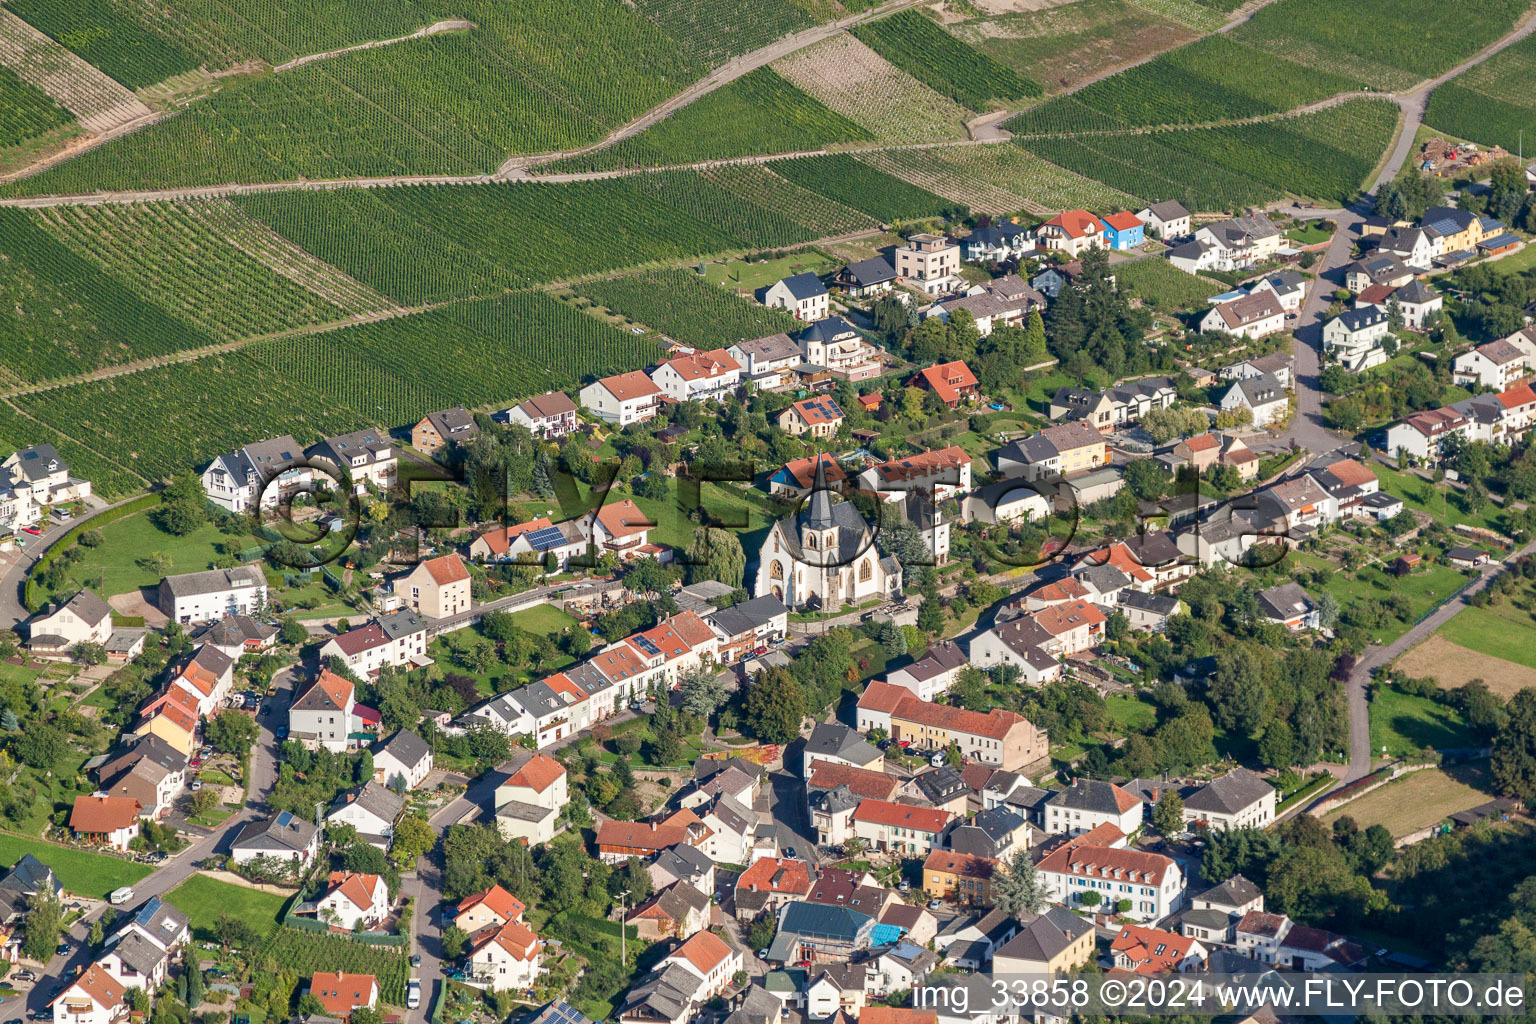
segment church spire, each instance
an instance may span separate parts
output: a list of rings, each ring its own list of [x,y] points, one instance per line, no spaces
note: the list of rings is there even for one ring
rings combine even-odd
[[[826,479],[824,455],[817,452],[815,470],[809,515],[807,522],[808,528],[815,530],[831,529],[834,525],[830,490]]]

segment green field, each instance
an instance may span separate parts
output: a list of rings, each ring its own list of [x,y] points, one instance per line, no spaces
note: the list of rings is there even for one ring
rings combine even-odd
[[[1355,76],[1380,89],[1405,90],[1421,80],[1443,73],[1509,31],[1526,6],[1521,0],[1466,0],[1448,5],[1437,0],[1358,0],[1344,5],[1331,0],[1283,0],[1257,10],[1251,18],[1230,33],[1233,38],[1282,55],[1323,72]]]
[[[0,832],[0,864],[11,867],[25,854],[30,853],[52,869],[67,892],[100,900],[117,888],[134,884],[151,873],[149,867],[115,857],[59,846],[7,832]]]
[[[73,116],[40,90],[18,78],[9,68],[0,67],[0,149],[12,146],[69,123],[73,120]]]
[[[1194,131],[1169,131],[1144,134],[1028,139],[1020,143],[1049,161],[1132,194],[1178,199],[1191,209],[1231,209],[1292,193],[1330,201],[1344,201],[1357,193],[1394,134],[1398,115],[1397,105],[1377,100],[1353,100],[1312,114],[1266,122]]]
[[[138,89],[196,68],[200,61],[181,50],[174,44],[148,30],[120,4],[71,0],[9,0],[8,9],[129,89]]]
[[[576,624],[578,619],[551,605],[543,605],[512,613],[512,617],[517,627],[532,633],[553,636]]]
[[[1293,552],[1286,557],[1314,569],[1320,569],[1330,574],[1327,588],[1344,609],[1357,599],[1381,600],[1393,594],[1400,594],[1408,599],[1410,611],[1407,623],[1393,618],[1384,626],[1371,632],[1372,640],[1378,643],[1391,643],[1408,630],[1413,622],[1446,599],[1466,582],[1460,570],[1441,564],[1432,564],[1427,568],[1403,577],[1390,576],[1380,564],[1373,564],[1352,573],[1341,572],[1338,563],[1309,553]]]
[[[70,575],[80,586],[88,586],[103,596],[125,593],[144,586],[153,586],[159,582],[160,574],[140,567],[135,563],[152,553],[164,553],[173,560],[172,573],[182,573],[206,570],[218,555],[215,547],[228,542],[240,547],[256,543],[251,537],[229,537],[210,524],[205,524],[186,536],[178,537],[159,530],[145,513],[128,516],[100,528],[104,543],[94,548],[80,547],[83,557],[70,568]]]
[[[464,0],[443,17],[467,18],[476,28],[341,55],[282,73],[227,79],[219,91],[178,116],[146,128],[7,189],[19,193],[219,184],[223,182],[364,175],[485,173],[494,170],[511,154],[543,152],[591,143],[616,126],[657,105],[700,76],[705,69],[675,41],[620,0],[527,0],[513,5],[490,0]]]
[[[975,111],[988,111],[1043,92],[1041,85],[969,46],[916,10],[905,10],[885,18],[863,23],[852,30],[854,35],[892,63],[940,93]]]
[[[711,66],[721,64],[730,58],[763,46],[784,35],[811,27],[815,23],[806,8],[793,0],[755,0],[751,4],[736,0],[636,0],[634,5],[642,15],[678,40],[694,58]]]
[[[212,937],[212,929],[219,916],[227,914],[250,925],[261,934],[268,932],[276,923],[287,899],[283,896],[217,880],[202,874],[194,874],[167,893],[164,899],[188,916],[195,937],[206,940]]]
[[[781,160],[767,165],[775,174],[810,190],[862,211],[886,223],[935,217],[954,207],[953,203],[929,191],[877,170],[846,154],[834,154],[826,156]]]
[[[1466,607],[1439,628],[1437,633],[1454,643],[1483,655],[1502,659],[1536,669],[1536,623],[1530,613],[1521,610],[1507,597],[1488,607]],[[1528,600],[1532,591],[1529,587],[1521,586],[1515,594],[1523,600]]]
[[[692,269],[675,269],[591,282],[578,288],[576,293],[687,345],[707,349],[723,347],[735,341],[799,329],[800,323],[781,310],[769,309],[708,282]]]
[[[705,264],[705,280],[711,284],[728,288],[734,291],[752,292],[772,284],[785,277],[804,272],[826,274],[839,264],[818,250],[806,250],[781,257],[751,261],[741,259]]]
[[[1465,722],[1456,710],[1427,698],[1406,694],[1389,687],[1376,687],[1371,696],[1369,713],[1372,756],[1403,757],[1415,754],[1426,747],[1438,749],[1456,749],[1482,746],[1482,740]]]
[[[1157,712],[1156,706],[1132,693],[1130,694],[1113,694],[1105,699],[1105,711],[1112,722],[1122,731],[1139,732],[1156,724]]]
[[[1235,41],[1224,35],[1214,35],[1175,50],[1156,59],[1094,83],[1068,97],[1062,97],[1032,109],[1011,120],[1007,127],[1017,135],[1123,129],[1127,127],[1204,123],[1283,112],[1326,97],[1361,88],[1359,80],[1315,70]]]
[[[655,167],[754,154],[812,150],[843,143],[866,142],[875,139],[870,131],[823,105],[767,67],[761,67],[704,96],[636,136],[610,148],[544,165],[541,170],[551,172],[601,170],[625,167]]]
[[[1201,309],[1207,305],[1206,299],[1228,290],[1223,283],[1197,275],[1185,273],[1159,257],[1151,256],[1116,265],[1113,269],[1118,287],[1141,299],[1147,305],[1158,310]]]

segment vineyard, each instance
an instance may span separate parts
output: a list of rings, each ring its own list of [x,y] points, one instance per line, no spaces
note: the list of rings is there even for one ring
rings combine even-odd
[[[973,49],[916,10],[905,10],[886,18],[864,23],[854,28],[853,34],[894,65],[943,95],[974,111],[986,111],[1026,97],[1041,95],[1041,85]]]
[[[894,66],[855,37],[843,33],[774,62],[774,70],[812,97],[871,132],[877,139],[895,143],[964,138],[963,124],[971,117],[970,112]]]
[[[276,963],[279,970],[306,977],[322,971],[334,971],[373,975],[378,981],[380,1003],[396,1006],[404,1006],[408,967],[404,949],[372,945],[348,938],[278,926],[261,957],[263,961],[269,958]]]
[[[292,433],[303,441],[368,425],[390,427],[414,421],[426,412],[447,406],[511,402],[548,389],[576,387],[589,377],[643,367],[653,361],[654,343],[622,333],[542,293],[517,294],[320,334],[254,344],[236,353],[212,355],[187,363],[27,395],[16,401],[23,410],[71,437],[89,438],[92,446],[112,453],[146,477],[158,478],[202,464],[220,452],[274,433]]]
[[[640,13],[680,41],[694,58],[710,66],[716,66],[733,57],[764,46],[781,36],[811,27],[813,22],[807,10],[789,0],[635,0]]]
[[[1470,139],[1485,145],[1498,145],[1517,153],[1523,141],[1523,129],[1536,123],[1536,39],[1528,37],[1431,92],[1425,121],[1460,138]]]
[[[131,292],[125,285],[54,238],[26,211],[0,208],[0,261],[6,268],[0,275],[0,306],[9,314],[0,319],[0,364],[11,383],[49,380],[123,362],[211,344],[213,338],[169,315],[167,311]]]
[[[130,89],[142,88],[196,68],[201,62],[166,40],[149,32],[143,25],[113,4],[94,0],[10,0],[8,7],[12,12],[115,80]]]
[[[204,215],[200,206],[157,203],[137,205],[61,206],[37,211],[42,225],[61,242],[125,284],[131,292],[191,324],[218,342],[340,320],[359,308],[344,309],[325,301],[232,244],[225,232],[231,227]]]
[[[38,89],[74,115],[87,130],[103,131],[120,123],[149,113],[148,109],[128,90],[5,8],[0,7],[0,61],[23,81]]]
[[[1158,16],[1177,22],[1198,33],[1210,33],[1221,27],[1226,19],[1198,0],[1130,0],[1136,5]]]
[[[1070,96],[1059,98],[1025,112],[1008,123],[1009,130],[1019,135],[1123,129],[1128,127],[1202,123],[1282,112],[1343,92],[1359,90],[1360,81],[1317,71],[1231,40],[1223,35],[1215,35],[1171,52],[1152,61],[1095,83]]]
[[[1404,90],[1424,79],[1443,73],[1509,31],[1528,5],[1521,0],[1461,0],[1455,4],[1432,0],[1357,0],[1342,4],[1332,0],[1281,0],[1257,11],[1251,19],[1233,31],[1231,37],[1289,57],[1317,70],[1343,74],[1363,80],[1379,89]]]
[[[7,189],[10,194],[162,187],[315,177],[472,173],[494,171],[508,154],[554,150],[584,144],[672,95],[700,71],[673,41],[618,0],[530,0],[510,5],[490,0],[466,0],[458,13],[476,23],[475,30],[411,40],[399,45],[350,53],[280,74],[229,79],[218,93],[180,114]]]
[[[864,212],[886,224],[934,217],[953,207],[954,203],[929,191],[873,168],[849,155],[836,154],[828,156],[780,160],[767,165],[776,175]]]
[[[767,67],[759,68],[694,102],[637,135],[607,149],[541,166],[538,170],[552,172],[601,170],[681,164],[746,155],[813,150],[840,143],[872,141],[875,137],[863,127],[819,103]]]
[[[794,225],[793,235],[807,234],[813,237],[831,237],[876,229],[880,224],[868,215],[791,181],[762,165],[735,165],[713,168],[699,173],[701,177],[729,193],[749,211],[755,209],[764,216],[774,214],[785,217]]]
[[[1218,281],[1181,271],[1163,259],[1153,257],[1117,264],[1114,269],[1118,288],[1140,299],[1147,306],[1164,311],[1202,307],[1208,298],[1227,290],[1227,286]]]
[[[1125,0],[1080,0],[1042,10],[1032,10],[972,19],[947,26],[948,30],[982,53],[1044,84],[1050,93],[1126,62],[1134,56],[1156,53],[1198,37],[1180,24],[1165,20]]]
[[[1013,213],[1022,210],[1043,211],[1079,207],[1106,211],[1138,206],[1135,196],[1054,165],[1008,144],[977,146],[961,146],[859,154],[859,159],[881,170],[982,213]]]
[[[1030,151],[1078,173],[1151,200],[1176,199],[1191,209],[1226,210],[1272,199],[1286,192],[1342,202],[1356,193],[1393,137],[1398,114],[1396,105],[1386,101],[1354,100],[1306,116],[1212,129],[1174,130],[1144,134],[1031,139],[1024,142]]]
[[[145,483],[135,472],[105,457],[49,427],[19,413],[8,403],[0,401],[0,447],[7,452],[46,442],[52,443],[75,475],[91,480],[94,493],[109,498],[126,495],[142,490]]]
[[[692,269],[673,269],[590,282],[579,287],[576,293],[684,344],[705,349],[718,348],[743,339],[760,337],[779,332],[794,333],[801,325],[790,315],[739,297],[718,286],[708,283]]]
[[[21,80],[8,68],[0,66],[0,149],[15,145],[67,124],[73,120],[71,115],[40,90]]]

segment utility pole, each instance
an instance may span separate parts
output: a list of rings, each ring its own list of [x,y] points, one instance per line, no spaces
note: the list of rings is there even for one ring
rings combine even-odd
[[[625,916],[624,911],[626,898],[630,894],[630,890],[625,890],[618,894],[620,901],[620,918],[619,922],[620,926],[621,946],[621,966],[627,965],[627,952]]]

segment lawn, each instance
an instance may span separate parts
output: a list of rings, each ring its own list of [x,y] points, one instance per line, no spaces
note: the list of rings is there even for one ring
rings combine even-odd
[[[1501,274],[1518,273],[1536,266],[1536,245],[1528,244],[1521,250],[1503,257],[1489,264],[1490,268]]]
[[[1379,462],[1373,462],[1371,467],[1379,479],[1381,489],[1402,499],[1407,507],[1417,511],[1427,512],[1446,525],[1464,524],[1507,532],[1503,528],[1501,510],[1491,502],[1479,513],[1469,513],[1462,506],[1455,488],[1449,484],[1439,485],[1445,488],[1443,503],[1440,487],[1412,473],[1394,469]]]
[[[1139,732],[1153,725],[1156,720],[1157,710],[1151,703],[1133,694],[1113,694],[1105,699],[1105,713],[1123,731]]]
[[[1330,813],[1325,820],[1330,823],[1343,815],[1351,816],[1362,829],[1378,824],[1383,825],[1397,838],[1440,821],[1451,814],[1483,804],[1494,797],[1488,789],[1488,766],[1486,760],[1448,767],[1422,770],[1388,784]]]
[[[1383,599],[1395,592],[1404,595],[1409,601],[1411,615],[1407,622],[1394,619],[1385,626],[1375,631],[1372,639],[1379,643],[1390,643],[1407,631],[1415,621],[1460,588],[1466,581],[1461,571],[1450,566],[1435,564],[1402,578],[1389,575],[1380,564],[1373,564],[1353,573],[1342,572],[1337,563],[1312,553],[1293,552],[1288,556],[1313,569],[1321,569],[1329,573],[1328,588],[1343,609],[1358,599]]]
[[[165,900],[189,916],[191,926],[198,938],[208,938],[219,915],[224,913],[242,920],[264,935],[276,922],[286,901],[285,897],[217,880],[203,874],[195,874],[166,894]]]
[[[140,513],[110,523],[100,529],[104,542],[96,548],[81,547],[84,557],[69,570],[72,578],[98,589],[105,596],[130,592],[140,587],[158,584],[162,575],[137,563],[152,553],[163,553],[171,559],[170,573],[184,573],[206,570],[218,554],[216,545],[232,542],[242,548],[256,545],[257,541],[249,536],[230,537],[211,524],[205,524],[187,536],[177,537],[162,531],[152,523],[147,513]]]
[[[12,866],[25,854],[30,853],[52,869],[67,892],[102,899],[115,889],[134,884],[151,873],[149,867],[113,857],[60,846],[8,832],[0,832],[0,864]]]
[[[1404,757],[1413,755],[1425,748],[1446,749],[1480,747],[1482,740],[1466,723],[1458,711],[1428,698],[1411,695],[1387,686],[1376,688],[1371,697],[1369,711],[1372,754],[1376,757]]]
[[[1466,607],[1436,632],[1453,643],[1480,653],[1531,668],[1536,668],[1536,618],[1516,606],[1511,599],[1506,597],[1485,608]],[[1527,582],[1516,589],[1515,596],[1523,601],[1529,601],[1533,590]]]
[[[733,290],[754,292],[786,277],[805,272],[820,274],[831,272],[838,264],[824,253],[813,249],[795,253],[776,259],[749,262],[741,259],[720,263],[711,263],[705,266],[705,279],[711,283],[724,286]]]
[[[1288,238],[1301,246],[1307,246],[1326,241],[1332,237],[1332,232],[1321,226],[1320,222],[1310,221],[1299,227],[1286,232]]]
[[[568,627],[576,624],[577,619],[552,605],[541,605],[511,614],[517,627],[528,632],[549,636],[558,635]]]

